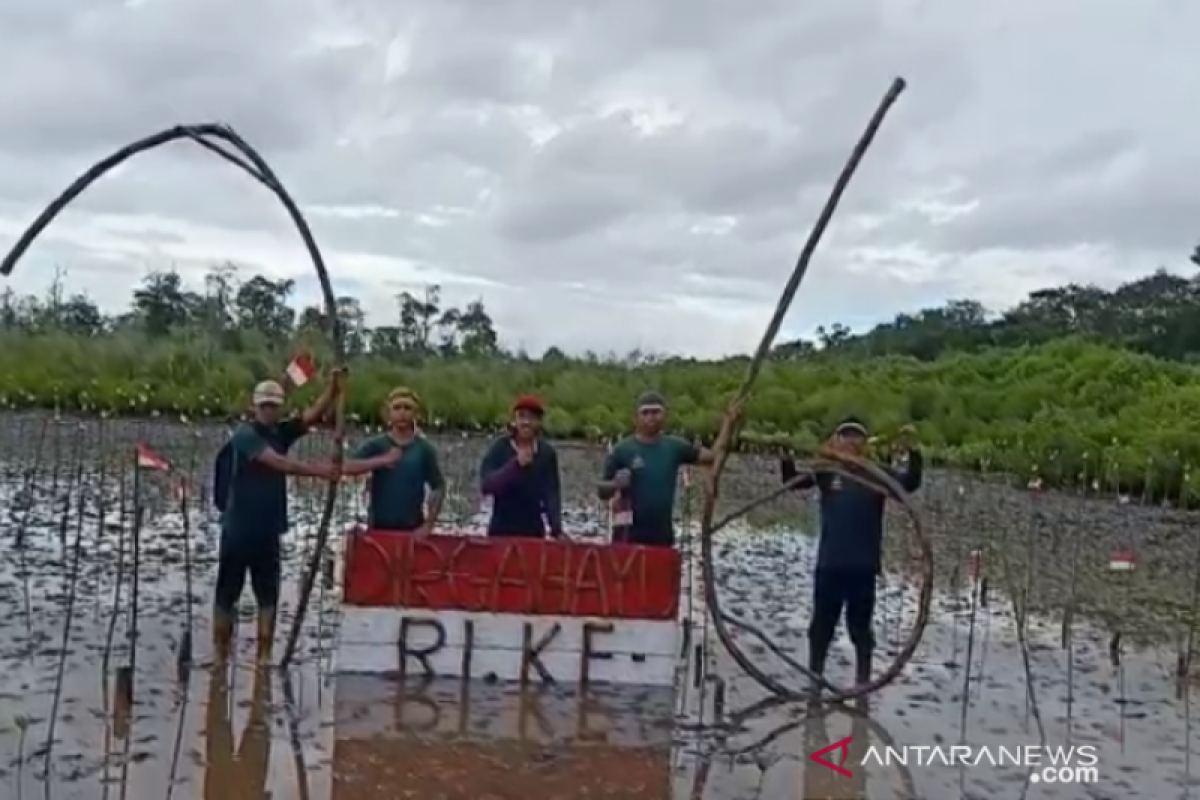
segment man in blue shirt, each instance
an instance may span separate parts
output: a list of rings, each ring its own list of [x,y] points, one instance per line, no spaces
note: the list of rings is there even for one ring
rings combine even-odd
[[[292,446],[329,413],[344,384],[345,373],[339,370],[318,400],[298,417],[283,419],[284,389],[275,381],[260,382],[253,391],[252,418],[237,427],[217,457],[217,475],[214,499],[221,512],[221,534],[215,592],[213,629],[215,660],[222,664],[228,657],[238,605],[248,572],[258,608],[258,656],[261,663],[270,660],[281,577],[281,540],[288,527],[288,475],[330,479],[336,471],[332,463],[302,462],[287,455]],[[372,460],[343,462],[341,473],[348,476],[360,475],[396,462],[400,451],[393,450]]]
[[[819,472],[800,478],[793,488],[798,491],[816,487],[819,492],[821,525],[814,584],[812,617],[809,630],[809,667],[817,675],[823,674],[828,653],[843,613],[856,656],[856,681],[861,685],[870,682],[874,647],[873,628],[877,581],[882,569],[882,545],[886,497],[879,491],[835,473]],[[908,493],[918,490],[923,480],[923,457],[910,431],[898,443],[898,453],[907,457],[904,471],[884,467]],[[866,425],[850,417],[838,425],[830,442],[831,447],[859,457],[866,455],[868,440]],[[785,484],[799,476],[794,459],[787,457],[781,459],[781,477]]]

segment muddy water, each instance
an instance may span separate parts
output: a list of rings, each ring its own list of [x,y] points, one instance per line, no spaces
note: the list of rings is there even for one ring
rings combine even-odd
[[[1110,630],[1077,620],[1065,648],[1058,620],[1030,618],[1022,649],[1010,601],[994,587],[985,608],[971,585],[940,589],[924,642],[903,677],[859,708],[777,705],[754,711],[766,695],[737,669],[706,632],[703,603],[690,591],[683,606],[708,644],[706,681],[682,674],[679,694],[604,689],[582,698],[558,687],[521,698],[502,685],[414,685],[333,673],[337,631],[336,592],[323,585],[304,631],[298,664],[284,675],[251,667],[252,624],[239,631],[239,660],[225,673],[211,671],[207,602],[217,532],[205,514],[179,515],[152,501],[140,537],[135,645],[131,645],[132,543],[113,500],[103,514],[63,506],[63,494],[11,481],[0,496],[10,540],[0,574],[0,797],[129,798],[175,797],[364,800],[391,798],[644,798],[973,798],[1182,797],[1192,785],[1189,697],[1176,695],[1172,653],[1127,647],[1117,668],[1109,661]],[[759,625],[803,660],[812,542],[796,532],[723,533],[718,549],[725,610]],[[864,745],[1049,745],[1097,746],[1098,782],[1054,786],[1017,767],[859,766]],[[877,631],[882,659],[899,648],[912,622],[916,593],[895,575],[882,586]],[[313,499],[298,496],[281,632],[290,627],[296,577],[314,526]],[[811,761],[809,754],[852,735],[849,779]],[[755,662],[791,681],[798,680],[762,646],[742,636]],[[830,677],[845,681],[851,672],[849,643],[839,639]],[[191,664],[179,657],[188,630],[193,642]],[[577,525],[595,529],[595,516],[579,510]],[[92,475],[84,491],[101,492]],[[722,714],[713,706],[722,686]]]
[[[982,609],[969,589],[957,595],[943,591],[935,597],[931,623],[914,660],[899,681],[861,704],[813,710],[806,705],[778,706],[740,721],[733,735],[709,747],[719,767],[711,770],[702,798],[750,797],[761,782],[761,797],[1077,798],[1186,797],[1195,783],[1190,762],[1195,751],[1187,692],[1181,695],[1173,675],[1174,655],[1150,649],[1126,649],[1117,668],[1110,662],[1110,632],[1080,621],[1072,629],[1068,649],[1062,646],[1062,624],[1041,618],[1028,620],[1025,650],[1020,646],[1011,602],[996,593]],[[1097,747],[1098,782],[1083,784],[1050,784],[1021,767],[980,765],[969,767],[870,764],[847,779],[809,760],[808,755],[852,735],[851,763],[859,764],[867,746],[956,745],[1013,747],[1038,744]],[[797,654],[805,652],[803,599],[809,590],[806,571],[799,570],[766,584],[760,579],[782,558],[803,563],[810,545],[803,536],[780,534],[747,546],[726,548],[724,597],[729,608],[755,612],[776,641]],[[723,678],[731,717],[767,697],[758,686],[717,653],[716,672]],[[881,617],[898,616],[897,626],[883,622],[878,632],[885,652],[898,649],[916,594],[893,586],[881,609]],[[843,637],[832,659],[831,677],[845,683],[851,676],[852,649]],[[764,665],[775,658],[744,636],[747,649]],[[771,671],[786,679],[788,671],[780,664]]]

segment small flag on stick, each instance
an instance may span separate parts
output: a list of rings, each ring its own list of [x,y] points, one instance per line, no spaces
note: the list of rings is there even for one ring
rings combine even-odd
[[[286,372],[288,379],[297,387],[302,387],[307,383],[315,376],[317,371],[316,366],[310,355],[306,353],[302,353],[294,358],[288,366]]]
[[[969,555],[967,564],[968,574],[971,579],[976,579],[980,576],[982,568],[982,552],[979,550],[973,550]]]
[[[171,467],[168,461],[153,451],[145,445],[140,443],[136,446],[137,464],[139,468],[161,471],[169,471]]]
[[[1133,553],[1129,551],[1119,551],[1114,553],[1110,560],[1109,567],[1110,571],[1117,572],[1130,572],[1134,570],[1135,566],[1135,561]]]

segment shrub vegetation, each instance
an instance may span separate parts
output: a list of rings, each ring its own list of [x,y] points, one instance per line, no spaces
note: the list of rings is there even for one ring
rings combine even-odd
[[[857,337],[842,329],[819,331],[820,343],[793,341],[777,346],[747,408],[747,446],[814,448],[840,416],[862,416],[884,439],[912,422],[931,455],[950,465],[1034,474],[1063,483],[1094,480],[1167,497],[1191,481],[1187,465],[1200,465],[1200,369],[1190,363],[1200,349],[1200,291],[1195,280],[1159,274],[1109,293],[1080,286],[1042,292],[998,320],[955,303],[902,318]],[[280,373],[291,355],[303,347],[329,363],[319,310],[289,308],[290,283],[254,278],[240,284],[232,267],[210,275],[204,293],[190,292],[173,272],[151,274],[135,292],[129,314],[108,319],[85,297],[17,298],[9,292],[0,311],[0,402],[7,406],[136,415],[177,414],[193,419],[238,414],[254,381]],[[443,308],[435,286],[421,296],[401,295],[396,325],[368,329],[354,299],[338,300],[352,372],[347,408],[359,421],[377,420],[380,402],[393,385],[410,385],[422,394],[431,426],[477,431],[502,425],[515,394],[536,392],[548,403],[547,428],[558,437],[609,437],[629,428],[636,394],[650,387],[667,394],[677,428],[700,437],[714,433],[723,404],[744,375],[748,358],[717,361],[590,354],[571,358],[554,349],[538,357],[503,351],[482,302],[461,309]],[[1174,352],[1160,339],[1173,337]]]

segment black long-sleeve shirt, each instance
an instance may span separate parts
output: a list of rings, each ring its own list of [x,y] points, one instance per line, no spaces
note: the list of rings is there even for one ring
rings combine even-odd
[[[482,460],[480,471],[480,492],[493,498],[492,512],[488,529],[488,536],[510,536],[543,537],[548,532],[555,537],[562,534],[562,509],[559,466],[555,449],[546,441],[537,441],[531,464],[522,466],[518,463],[515,443],[510,436],[503,436],[494,441]]]
[[[836,473],[819,471],[799,479],[793,488],[798,491],[816,487],[819,492],[821,522],[817,568],[824,570],[846,570],[880,572],[882,565],[882,543],[886,497],[882,493]],[[904,471],[883,467],[907,492],[917,492],[923,481],[923,454],[915,449],[910,452],[907,466]],[[793,459],[781,459],[781,477],[784,484],[792,481],[799,474]]]

